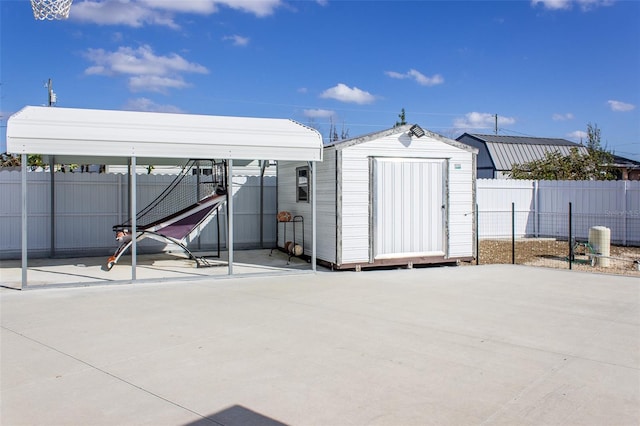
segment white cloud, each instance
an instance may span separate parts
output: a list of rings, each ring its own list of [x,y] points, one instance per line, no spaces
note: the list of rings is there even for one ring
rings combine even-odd
[[[191,63],[187,61],[179,55],[174,53],[167,56],[159,56],[155,55],[151,47],[146,44],[137,48],[125,47],[121,47],[116,51],[112,52],[108,52],[103,49],[88,49],[85,56],[99,67],[103,67],[107,72],[115,74],[144,74],[163,75],[173,72],[185,72],[208,73],[207,69],[203,66],[195,63]]]
[[[574,119],[574,115],[571,113],[557,113],[552,115],[552,120],[557,121],[565,121]]]
[[[391,78],[398,79],[412,79],[421,85],[426,86],[431,86],[438,85],[444,83],[444,79],[441,75],[437,74],[431,77],[425,75],[418,71],[414,69],[410,69],[407,73],[401,73],[393,71],[388,71],[384,73]]]
[[[351,88],[341,82],[339,84],[324,91],[319,97],[333,99],[343,102],[361,104],[369,104],[375,102],[375,96],[356,87]]]
[[[74,3],[70,12],[70,19],[102,25],[124,25],[132,27],[141,27],[145,25],[158,25],[167,26],[174,29],[180,28],[166,12],[157,11],[139,2],[132,2],[124,0],[112,0],[98,1],[88,0]]]
[[[615,100],[608,100],[607,102],[611,110],[617,112],[623,112],[630,111],[634,109],[635,109],[635,105]]]
[[[174,18],[176,14],[189,14],[208,15],[218,12],[220,6],[224,6],[260,17],[269,16],[282,4],[282,0],[181,0],[177,1],[163,0],[87,0],[73,3],[70,15],[70,19],[86,22],[96,23],[102,25],[125,25],[133,27],[141,27],[145,25],[158,25],[178,29],[179,25],[175,23]]]
[[[122,75],[129,76],[129,88],[133,91],[144,91],[165,92],[169,89],[176,88],[183,88],[189,86],[182,77],[182,73],[192,73],[207,74],[208,70],[200,64],[189,62],[179,55],[173,53],[166,56],[157,56],[149,45],[145,45],[137,48],[121,47],[116,51],[110,52],[103,49],[88,49],[84,56],[94,64],[85,70],[86,75],[98,75],[115,76]]]
[[[586,132],[579,130],[577,130],[567,134],[566,137],[575,141],[579,142],[588,138],[588,134]]]
[[[460,131],[478,129],[495,129],[495,114],[476,112],[469,112],[463,117],[455,118],[453,124],[454,128]],[[498,126],[512,125],[517,121],[513,118],[498,115]]]
[[[327,118],[332,117],[335,115],[335,111],[322,109],[305,109],[303,112],[304,116],[310,118]]]
[[[183,113],[184,111],[177,107],[172,105],[166,105],[159,104],[147,98],[138,98],[134,99],[131,99],[125,104],[124,109],[134,111],[160,112],[177,113]]]
[[[234,46],[247,46],[250,40],[248,37],[244,37],[239,35],[230,35],[232,36],[227,36],[223,37],[223,40],[232,40]]]
[[[154,75],[143,75],[139,76],[134,76],[129,78],[128,86],[131,91],[136,92],[140,92],[149,91],[153,92],[166,93],[168,89],[181,89],[190,86],[180,77],[165,77]]]
[[[542,5],[545,9],[554,10],[565,10],[572,9],[573,5],[577,4],[582,11],[588,11],[598,7],[610,6],[615,2],[612,0],[531,0],[532,6]]]
[[[427,86],[431,86],[438,85],[444,83],[444,79],[441,75],[437,74],[432,77],[428,77],[413,69],[411,69],[408,73],[409,76],[413,78],[421,85]]]
[[[306,87],[302,87],[298,89],[297,88],[297,92],[303,94],[304,94],[308,93],[308,89]]]
[[[532,0],[531,3],[534,7],[541,3],[544,8],[554,10],[563,9],[567,9],[571,8],[571,0]]]
[[[181,0],[177,1],[159,0],[138,0],[139,3],[149,8],[154,9],[168,10],[174,12],[207,15],[217,12],[216,0]]]
[[[110,75],[108,69],[103,66],[95,65],[97,66],[93,66],[86,68],[84,73],[87,75]]]
[[[598,7],[605,7],[610,6],[614,4],[614,0],[576,0],[576,2],[580,7],[584,11],[588,11]]]
[[[393,71],[386,71],[385,74],[390,77],[396,79],[403,79],[408,78],[408,75]]]
[[[224,5],[230,8],[253,14],[259,17],[269,16],[273,14],[275,10],[283,4],[281,0],[215,0],[215,3]]]

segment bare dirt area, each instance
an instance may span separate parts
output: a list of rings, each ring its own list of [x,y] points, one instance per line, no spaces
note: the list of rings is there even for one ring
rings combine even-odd
[[[569,269],[569,245],[567,241],[559,241],[552,239],[533,239],[516,239],[515,244],[515,263],[536,266],[552,267],[562,269]],[[640,277],[640,271],[636,262],[640,260],[640,247],[626,247],[612,245],[610,250],[609,267],[603,267],[598,265],[592,266],[589,250],[579,246],[575,251],[575,256],[571,266],[575,270],[636,276]],[[512,264],[512,240],[479,240],[479,264]]]

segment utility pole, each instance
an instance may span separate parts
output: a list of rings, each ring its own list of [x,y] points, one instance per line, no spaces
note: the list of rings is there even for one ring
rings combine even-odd
[[[498,135],[498,115],[497,113],[494,115],[495,119],[495,135]]]
[[[48,93],[48,106],[50,107],[52,106],[56,103],[57,99],[56,95],[53,90],[52,85],[52,80],[48,79],[47,87]]]

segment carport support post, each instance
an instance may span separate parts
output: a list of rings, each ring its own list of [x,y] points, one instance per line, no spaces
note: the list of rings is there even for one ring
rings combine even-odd
[[[21,187],[22,191],[21,208],[21,224],[22,228],[21,235],[22,244],[21,251],[22,258],[21,263],[22,270],[21,283],[21,289],[27,289],[27,160],[27,154],[22,153],[21,156]]]
[[[311,172],[311,184],[312,192],[311,196],[312,206],[312,254],[311,259],[312,267],[312,271],[316,273],[316,230],[317,226],[316,201],[316,177],[315,162],[309,162],[309,168]]]
[[[259,225],[260,239],[260,248],[264,248],[264,175],[266,167],[268,160],[260,160],[260,211],[259,215],[260,221]]]
[[[228,163],[227,192],[227,204],[228,208],[227,229],[228,263],[228,275],[233,275],[233,241],[234,237],[233,232],[233,182],[232,178],[233,174],[233,160],[229,159]]]
[[[130,179],[130,207],[131,227],[132,247],[131,245],[132,267],[132,281],[136,281],[137,253],[137,207],[136,202],[137,192],[136,160],[136,156],[131,156]]]

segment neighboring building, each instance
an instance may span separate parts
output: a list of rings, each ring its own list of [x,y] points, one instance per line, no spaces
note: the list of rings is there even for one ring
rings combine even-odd
[[[622,157],[617,155],[613,155],[614,166],[621,171],[621,180],[631,180],[640,181],[640,162]]]
[[[587,153],[586,147],[563,139],[553,138],[544,138],[464,133],[455,140],[479,149],[477,160],[477,178],[508,178],[513,164],[521,164],[544,158],[547,152],[557,151],[564,155],[568,155],[572,148],[576,148],[583,154]]]
[[[418,126],[403,125],[399,127],[325,145],[323,162],[317,163],[316,190],[318,219],[317,224],[317,259],[337,269],[357,269],[388,265],[407,265],[433,263],[453,263],[457,261],[474,259],[475,253],[475,179],[476,149],[422,129]],[[286,247],[289,240],[304,247],[304,254],[311,254],[311,240],[304,235],[311,235],[311,171],[304,162],[280,162],[278,164],[278,210],[289,212],[294,220],[279,223],[278,247]]]
[[[479,149],[477,161],[477,172],[478,178],[508,178],[513,164],[522,164],[544,158],[547,152],[558,152],[563,155],[568,155],[572,148],[577,148],[580,153],[584,154],[588,152],[585,146],[561,138],[546,138],[465,133],[455,140]],[[623,180],[640,180],[640,162],[614,155],[614,166],[619,169]]]

